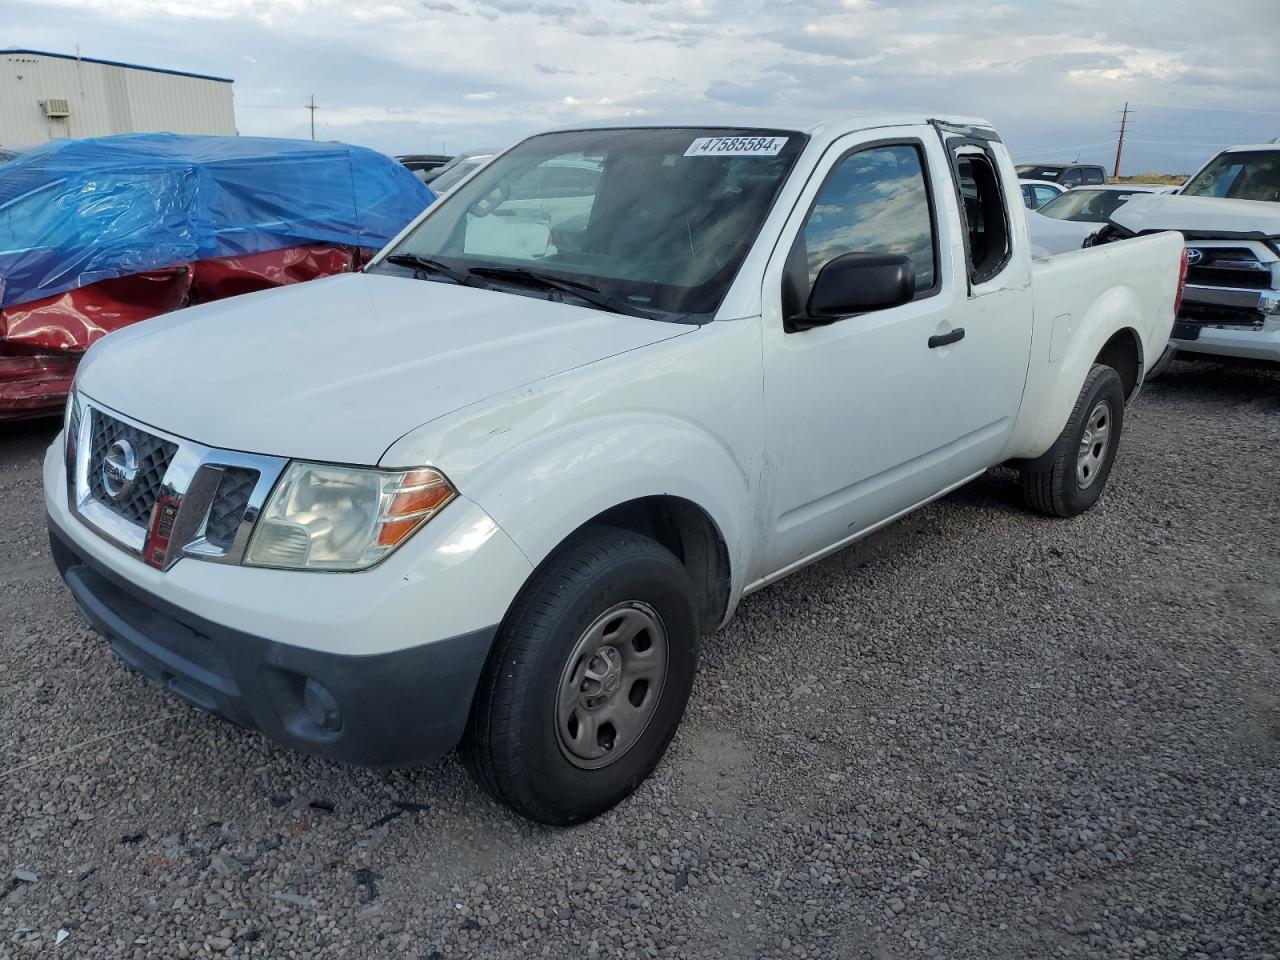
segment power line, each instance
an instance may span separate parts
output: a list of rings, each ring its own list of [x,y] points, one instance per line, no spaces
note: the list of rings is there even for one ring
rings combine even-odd
[[[1280,117],[1280,111],[1269,111],[1235,108],[1216,107],[1185,105],[1150,104],[1143,103],[1136,106],[1154,108],[1180,110],[1192,110],[1209,111],[1219,113],[1242,113]]]
[[[1080,145],[1064,146],[1052,146],[1043,148],[1019,149],[1018,154],[1043,154],[1047,155],[1051,152],[1056,155],[1057,154],[1110,145],[1113,141],[1104,141],[1100,142]]]

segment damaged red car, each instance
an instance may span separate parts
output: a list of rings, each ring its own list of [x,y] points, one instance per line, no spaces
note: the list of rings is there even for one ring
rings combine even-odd
[[[193,304],[358,269],[435,198],[435,194],[396,161],[368,149],[341,144],[256,138],[137,134],[76,141],[54,141],[0,166],[0,420],[55,414],[62,408],[81,354],[94,342],[115,329]]]

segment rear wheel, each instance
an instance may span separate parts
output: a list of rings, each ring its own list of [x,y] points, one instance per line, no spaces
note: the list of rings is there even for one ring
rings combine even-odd
[[[1021,469],[1022,489],[1027,506],[1039,512],[1060,517],[1075,516],[1090,509],[1102,495],[1118,449],[1123,425],[1125,395],[1119,374],[1109,366],[1096,364],[1092,368],[1082,388],[1067,424],[1052,448],[1040,457],[1023,465]]]
[[[480,784],[494,797],[529,818],[551,825],[567,825],[594,817],[630,794],[660,761],[683,715],[695,674],[698,625],[693,587],[684,566],[670,551],[654,541],[625,529],[601,526],[577,534],[536,572],[504,621],[476,698],[463,744],[463,758]]]

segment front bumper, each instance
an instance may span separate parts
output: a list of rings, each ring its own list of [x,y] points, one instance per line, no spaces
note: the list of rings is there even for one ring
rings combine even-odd
[[[1274,289],[1250,289],[1206,286],[1188,283],[1184,291],[1183,310],[1172,331],[1171,342],[1180,355],[1222,356],[1246,360],[1280,363],[1280,292]],[[1280,267],[1272,268],[1280,275]]]
[[[245,567],[184,557],[167,570],[158,570],[94,532],[70,511],[60,437],[47,451],[44,468],[45,501],[53,553],[63,576],[90,621],[121,656],[171,691],[197,705],[295,747],[346,762],[383,767],[420,765],[448,752],[459,739],[498,624],[532,570],[529,560],[479,507],[460,496],[399,550],[368,571],[336,574]]]
[[[1219,327],[1181,322],[1175,325],[1171,342],[1177,349],[1180,356],[1191,356],[1195,355],[1231,357],[1248,360],[1280,363],[1280,318],[1270,318],[1260,328],[1232,327]]]
[[[435,760],[457,744],[464,729],[472,697],[497,627],[393,652],[364,656],[336,654],[287,645],[204,620],[136,587],[85,556],[51,523],[49,529],[51,550],[57,566],[86,618],[122,659],[166,689],[193,704],[287,745],[343,762],[376,767],[418,766]]]

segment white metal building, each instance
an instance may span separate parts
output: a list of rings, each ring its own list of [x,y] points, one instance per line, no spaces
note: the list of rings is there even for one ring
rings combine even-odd
[[[31,147],[52,138],[78,138],[137,132],[232,135],[236,133],[231,79],[60,54],[23,50],[0,50],[0,147]]]

